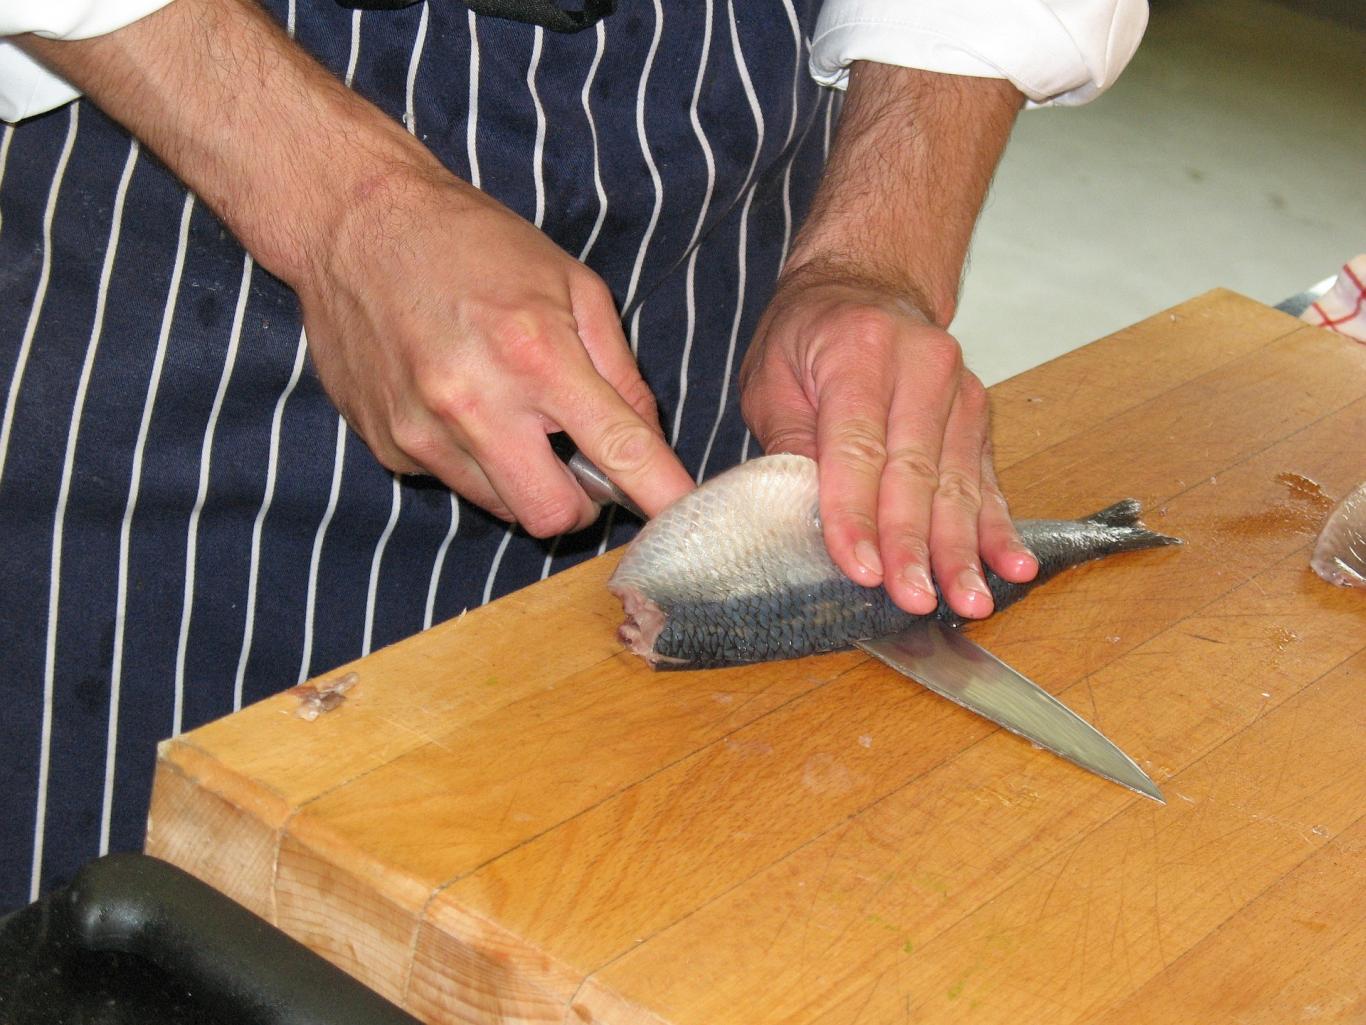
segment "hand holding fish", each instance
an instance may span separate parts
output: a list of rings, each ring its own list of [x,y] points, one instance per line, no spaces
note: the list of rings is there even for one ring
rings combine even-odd
[[[767,451],[795,452],[817,459],[820,476],[820,507],[825,543],[836,564],[853,580],[868,587],[882,583],[899,607],[916,614],[930,613],[938,603],[931,570],[952,609],[969,619],[988,616],[994,606],[978,554],[1005,580],[1021,583],[1033,578],[1038,564],[1018,536],[997,483],[991,457],[986,393],[978,379],[964,368],[958,343],[906,302],[874,286],[815,274],[811,265],[786,280],[762,322],[742,372],[742,403],[748,421]]]
[[[831,556],[843,572],[862,585],[884,584],[894,601],[908,612],[925,613],[936,607],[931,571],[952,608],[965,617],[986,617],[993,605],[978,553],[1003,579],[1021,583],[1033,577],[1038,566],[1015,532],[995,478],[990,449],[987,397],[979,380],[964,367],[959,343],[946,331],[955,311],[959,279],[972,228],[1023,96],[1007,83],[856,62],[825,177],[742,369],[742,409],[765,450],[788,450],[814,457],[819,465],[822,530]]]

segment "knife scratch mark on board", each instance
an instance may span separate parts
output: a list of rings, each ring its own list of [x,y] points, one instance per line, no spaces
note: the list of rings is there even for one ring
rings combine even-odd
[[[452,754],[457,753],[454,748],[447,744],[430,732],[416,728],[404,722],[382,713],[378,713],[379,718],[390,725],[399,728],[424,741]]]

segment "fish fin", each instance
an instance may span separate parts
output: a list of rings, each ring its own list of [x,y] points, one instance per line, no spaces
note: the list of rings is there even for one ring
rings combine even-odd
[[[1085,518],[1083,522],[1098,524],[1112,529],[1110,552],[1130,551],[1184,543],[1181,539],[1153,531],[1142,524],[1140,517],[1142,510],[1139,500],[1128,498],[1115,503]]]
[[[1137,499],[1126,498],[1094,513],[1084,518],[1084,522],[1088,522],[1117,527],[1140,527],[1141,504]]]

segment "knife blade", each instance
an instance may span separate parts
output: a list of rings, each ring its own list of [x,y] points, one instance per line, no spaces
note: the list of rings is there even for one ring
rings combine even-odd
[[[1157,786],[1120,748],[1053,696],[951,626],[935,620],[923,620],[900,632],[883,638],[855,642],[863,650],[932,691],[1079,766],[1165,805],[1165,800]]]

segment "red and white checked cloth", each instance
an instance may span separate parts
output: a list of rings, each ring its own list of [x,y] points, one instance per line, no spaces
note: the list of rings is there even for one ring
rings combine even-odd
[[[1320,326],[1366,343],[1366,262],[1366,253],[1357,256],[1344,265],[1336,280],[1329,290],[1302,313],[1300,319],[1316,326]]]

